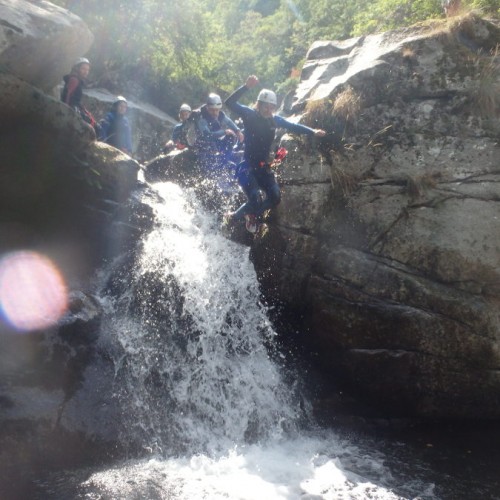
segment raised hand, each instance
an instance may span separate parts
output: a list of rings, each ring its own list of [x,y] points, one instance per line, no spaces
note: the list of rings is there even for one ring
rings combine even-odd
[[[247,77],[246,84],[247,88],[252,88],[258,85],[259,81],[258,77],[254,75],[251,75]]]

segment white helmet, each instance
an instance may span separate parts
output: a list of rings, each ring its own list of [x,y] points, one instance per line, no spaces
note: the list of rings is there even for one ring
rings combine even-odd
[[[74,66],[78,66],[82,64],[89,64],[90,66],[90,62],[87,58],[83,57],[80,57],[75,61]]]
[[[222,101],[219,95],[214,93],[210,93],[208,96],[206,104],[207,104],[207,107],[220,109],[221,107],[222,109]]]
[[[179,111],[179,112],[186,111],[191,112],[192,110],[190,106],[188,104],[184,103],[180,106]]]
[[[113,104],[116,105],[117,105],[122,102],[125,102],[123,103],[128,104],[127,100],[124,96],[118,95],[120,96],[117,96]]]
[[[258,101],[271,104],[277,106],[277,98],[276,94],[272,91],[268,89],[262,89],[259,93],[257,98],[257,102]]]

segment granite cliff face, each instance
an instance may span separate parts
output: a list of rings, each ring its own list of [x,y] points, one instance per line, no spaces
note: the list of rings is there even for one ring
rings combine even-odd
[[[490,22],[471,16],[447,23],[428,24],[340,42],[317,42],[310,49],[292,108],[308,124],[328,128],[336,133],[321,144],[322,160],[316,149],[306,154],[303,146],[288,136],[283,139],[291,154],[281,173],[284,190],[282,203],[266,234],[254,243],[253,255],[267,291],[304,310],[322,364],[327,371],[340,375],[367,398],[379,404],[387,413],[460,418],[498,418],[500,414],[500,131],[500,63],[496,53],[500,37],[500,29]]]

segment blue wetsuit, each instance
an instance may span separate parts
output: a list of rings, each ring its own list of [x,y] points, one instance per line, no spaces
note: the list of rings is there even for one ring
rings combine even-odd
[[[171,139],[172,141],[178,149],[182,149],[187,147],[188,143],[187,138],[187,121],[185,121],[175,125],[173,129]]]
[[[232,136],[226,135],[225,130],[230,129],[237,133],[239,129],[233,121],[221,110],[217,118],[212,117],[206,110],[206,104],[200,108],[200,116],[197,122],[197,137],[195,147],[198,156],[198,160],[203,167],[206,173],[217,174],[226,167],[231,158],[231,151],[234,144],[235,140]]]
[[[315,135],[314,129],[298,124],[293,123],[277,115],[270,118],[265,118],[254,109],[241,104],[237,101],[248,89],[244,84],[224,101],[228,108],[242,118],[245,134],[244,161],[239,165],[237,175],[239,183],[249,200],[234,213],[233,217],[236,221],[248,214],[259,216],[265,211],[276,206],[280,203],[281,195],[279,186],[271,169],[268,162],[271,147],[275,137],[276,128],[283,128],[298,134]],[[261,201],[260,190],[265,192],[266,198]]]
[[[117,148],[130,154],[132,153],[132,147],[131,128],[127,117],[118,113],[114,110],[109,112],[101,122],[101,139],[105,142]]]

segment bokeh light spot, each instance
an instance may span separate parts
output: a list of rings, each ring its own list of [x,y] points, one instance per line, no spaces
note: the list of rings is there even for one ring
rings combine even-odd
[[[28,331],[46,328],[55,324],[67,309],[68,301],[68,296],[66,284],[59,270],[50,259],[38,253],[31,251],[19,251],[8,254],[0,259],[0,312],[7,323],[15,329],[21,331]]]

